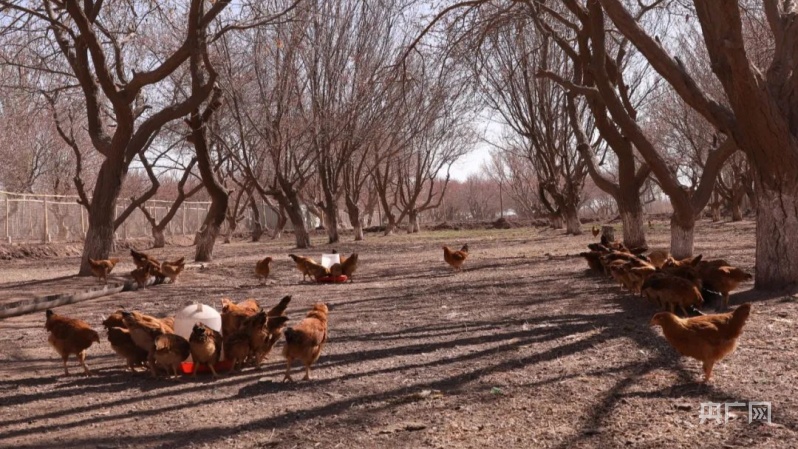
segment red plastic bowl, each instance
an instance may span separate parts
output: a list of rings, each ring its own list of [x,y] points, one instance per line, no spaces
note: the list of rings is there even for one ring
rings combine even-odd
[[[317,282],[326,283],[342,283],[348,280],[348,277],[345,275],[341,275],[336,277],[332,276],[323,277],[318,279]]]
[[[222,372],[230,371],[233,366],[232,360],[224,360],[215,364],[214,368],[217,373]],[[183,374],[192,374],[194,369],[194,362],[182,362],[181,367]],[[201,364],[198,369],[197,372],[202,374],[207,373],[211,373],[210,369],[204,364]]]

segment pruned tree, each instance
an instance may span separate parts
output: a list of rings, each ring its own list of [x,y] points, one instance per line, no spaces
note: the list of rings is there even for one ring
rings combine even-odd
[[[146,93],[173,81],[169,78],[184,67],[191,54],[198,34],[209,27],[230,2],[221,0],[216,2],[205,12],[203,0],[192,0],[183,8],[163,8],[147,2],[58,1],[36,2],[17,0],[0,2],[8,19],[3,23],[6,39],[23,39],[27,36],[35,36],[39,43],[33,50],[39,58],[41,71],[71,78],[69,84],[80,90],[86,113],[86,126],[94,149],[104,157],[88,206],[89,226],[84,245],[80,275],[90,275],[89,258],[106,259],[113,248],[114,234],[114,213],[118,196],[130,163],[143,151],[160,128],[169,122],[187,114],[208,98],[211,92],[211,84],[167,104],[155,105],[147,100]],[[170,39],[181,25],[185,36],[182,42],[175,43]],[[148,21],[137,19],[139,13],[147,14]]]
[[[761,8],[743,10],[739,2],[728,0],[713,1],[695,0],[689,13],[698,19],[713,72],[722,86],[728,107],[708,95],[693,79],[688,69],[648,32],[620,0],[590,0],[601,5],[620,32],[636,46],[654,68],[686,102],[717,128],[732,139],[747,156],[755,175],[757,202],[756,264],[755,283],[758,289],[771,289],[794,285],[798,282],[798,241],[790,237],[798,233],[798,163],[798,97],[792,94],[796,85],[798,59],[793,57],[792,48],[798,38],[792,31],[796,8],[795,2],[762,1]],[[758,38],[746,41],[746,29],[753,29]]]

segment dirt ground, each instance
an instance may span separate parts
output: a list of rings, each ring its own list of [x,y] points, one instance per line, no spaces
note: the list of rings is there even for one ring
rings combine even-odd
[[[647,325],[655,309],[606,279],[589,275],[579,254],[593,238],[586,224],[586,235],[571,238],[551,229],[444,231],[386,237],[369,235],[365,242],[346,241],[335,246],[341,253],[358,252],[361,260],[353,284],[323,285],[304,283],[286,254],[293,252],[316,256],[331,249],[319,235],[311,251],[293,250],[290,236],[276,242],[218,244],[215,262],[188,270],[179,282],[59,307],[56,312],[84,319],[100,332],[103,316],[122,306],[158,316],[171,315],[190,300],[219,306],[221,297],[256,298],[267,307],[286,294],[294,295],[287,313],[296,324],[314,301],[325,301],[330,307],[329,341],[308,382],[282,383],[284,366],[279,345],[259,372],[253,368],[212,381],[208,375],[179,382],[126,372],[101,331],[101,343],[90,347],[87,362],[97,375],[65,377],[55,351],[48,346],[43,312],[0,320],[0,447],[51,447],[400,448],[527,448],[796,447],[798,439],[797,298],[784,294],[756,294],[745,283],[731,298],[732,305],[751,300],[755,307],[735,353],[716,366],[714,383],[702,385],[700,363],[677,355],[658,330]],[[47,286],[86,282],[67,277],[76,270],[77,257],[0,262],[5,297]],[[699,223],[695,250],[710,258],[724,258],[751,272],[754,261],[753,223]],[[700,403],[771,401],[773,425],[749,423],[746,408],[733,408],[728,423],[699,422]],[[442,260],[441,244],[458,247],[467,242],[471,250],[465,271],[454,274]],[[274,256],[274,277],[263,286],[251,275],[256,258]],[[651,247],[666,247],[668,226],[660,221],[649,234]],[[193,255],[192,247],[172,247],[152,252],[157,256]],[[119,274],[133,269],[131,259],[120,251]],[[73,358],[70,363],[72,373],[82,372]]]

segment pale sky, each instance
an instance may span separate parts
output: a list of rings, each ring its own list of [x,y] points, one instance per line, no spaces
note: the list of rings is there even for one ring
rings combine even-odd
[[[484,163],[488,161],[490,157],[490,146],[485,143],[481,143],[474,147],[476,148],[453,164],[450,173],[453,180],[464,181],[471,173],[477,173],[481,171]]]

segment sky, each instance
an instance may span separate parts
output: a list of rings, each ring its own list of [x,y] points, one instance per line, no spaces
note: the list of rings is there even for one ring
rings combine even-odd
[[[481,143],[473,150],[461,158],[452,165],[450,173],[452,179],[459,181],[464,181],[470,175],[474,173],[478,173],[482,171],[483,164],[489,160],[490,156],[490,145],[483,143]]]

